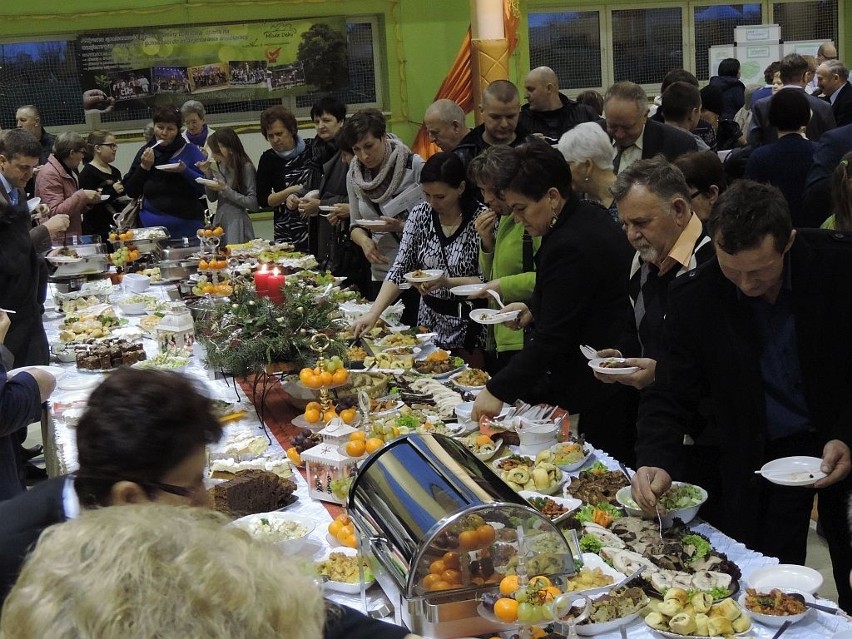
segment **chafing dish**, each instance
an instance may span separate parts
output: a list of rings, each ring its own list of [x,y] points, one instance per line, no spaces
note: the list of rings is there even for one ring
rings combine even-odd
[[[574,573],[574,557],[566,540],[549,519],[532,508],[459,442],[440,435],[414,434],[393,440],[366,460],[355,477],[349,497],[349,513],[365,548],[369,553],[377,579],[394,608],[396,620],[418,634],[441,638],[476,635],[506,629],[478,615],[477,606],[483,593],[495,591],[504,574],[545,574],[557,580]],[[436,569],[437,560],[460,566],[448,585],[426,577]]]
[[[160,241],[162,259],[168,261],[177,261],[184,260],[191,257],[201,250],[199,238],[181,238],[169,240],[168,242]]]

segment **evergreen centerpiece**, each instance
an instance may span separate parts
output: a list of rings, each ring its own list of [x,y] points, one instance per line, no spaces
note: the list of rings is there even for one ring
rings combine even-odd
[[[325,333],[329,338],[328,355],[344,355],[346,349],[343,343],[335,339],[338,329],[332,320],[339,315],[338,306],[329,300],[316,297],[316,293],[298,281],[288,282],[283,286],[284,302],[278,304],[266,298],[258,297],[252,286],[237,286],[230,297],[230,303],[218,305],[203,317],[196,320],[196,339],[205,346],[209,365],[237,376],[261,372],[276,364],[287,363],[298,369],[309,364],[315,356],[310,349],[310,338],[317,333]]]

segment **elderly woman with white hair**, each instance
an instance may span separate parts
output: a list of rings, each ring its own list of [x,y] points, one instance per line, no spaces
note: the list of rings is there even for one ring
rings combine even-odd
[[[557,146],[570,168],[572,176],[572,188],[583,195],[585,199],[598,204],[607,209],[614,220],[618,221],[617,207],[610,189],[616,179],[613,162],[616,152],[607,134],[597,123],[588,122],[579,124],[562,135]]]

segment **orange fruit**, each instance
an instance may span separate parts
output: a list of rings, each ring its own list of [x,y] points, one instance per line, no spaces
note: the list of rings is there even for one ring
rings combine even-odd
[[[207,261],[203,259],[202,259],[200,260],[199,261],[198,268],[202,270],[204,270],[208,269],[209,265]]]
[[[555,586],[550,586],[545,589],[546,595],[546,601],[552,601],[556,597],[562,594],[560,589]]]
[[[441,581],[440,575],[429,573],[423,578],[422,582],[422,586],[427,590],[431,590],[434,583]]]
[[[459,544],[462,549],[471,550],[479,548],[480,544],[479,537],[476,530],[467,530],[459,533]]]
[[[481,434],[476,437],[475,441],[476,445],[481,446],[487,445],[489,444],[493,444],[493,440],[489,436],[484,434]]]
[[[530,578],[529,583],[532,587],[540,589],[545,589],[552,586],[551,581],[546,576],[541,575]]]
[[[350,441],[359,440],[366,441],[367,437],[367,433],[363,431],[356,431],[351,433],[349,437]],[[343,411],[340,416],[342,416],[347,411]],[[345,417],[344,420],[345,422]]]
[[[305,409],[306,411],[312,409],[314,409],[318,411],[321,411],[321,406],[320,402],[312,401],[307,404]]]
[[[334,519],[343,522],[344,525],[347,525],[351,523],[351,520],[347,513],[344,512],[340,514]]]
[[[328,410],[323,414],[323,420],[327,422],[330,421],[338,416],[336,411],[332,408]]]
[[[332,385],[333,381],[333,375],[326,371],[322,371],[319,376],[322,385],[327,386]]]
[[[221,236],[224,232],[223,228],[221,226],[217,226],[213,231],[213,235],[216,236]]]
[[[365,454],[365,445],[363,441],[359,440],[352,440],[346,444],[345,449],[347,454],[352,457],[359,457]]]
[[[370,438],[366,441],[365,448],[367,453],[371,453],[377,450],[383,446],[385,442],[382,439],[373,437],[374,438]]]
[[[443,580],[440,580],[432,584],[431,592],[447,590],[455,588],[456,586]]]
[[[341,529],[343,528],[344,524],[341,520],[333,520],[328,526],[328,533],[336,538]]]
[[[452,569],[446,569],[441,574],[441,578],[445,581],[451,584],[462,584],[462,576],[460,571]]]
[[[443,561],[444,560],[434,560],[430,565],[430,573],[440,575],[447,569]]]
[[[305,386],[311,389],[318,389],[322,386],[322,382],[320,378],[311,372],[310,376],[306,376],[306,377],[302,382]],[[300,378],[301,380],[301,373]]]
[[[496,530],[489,524],[484,524],[478,528],[476,532],[479,542],[479,547],[485,547],[491,545],[494,541],[496,537]]]
[[[333,384],[344,384],[348,379],[348,372],[344,369],[337,369],[332,375],[332,380]]]
[[[499,590],[502,595],[510,595],[519,589],[519,579],[517,575],[511,575],[503,578],[500,583]]]
[[[346,424],[350,424],[355,421],[357,415],[357,411],[353,408],[348,408],[341,411],[340,416]],[[360,432],[366,436],[366,433]]]
[[[302,460],[300,455],[297,449],[294,446],[287,449],[286,453],[288,457],[291,461],[297,465],[301,465]]]
[[[497,618],[504,622],[511,623],[517,620],[517,611],[519,603],[515,600],[510,598],[499,598],[494,605],[494,613]]]
[[[312,408],[306,410],[304,414],[304,419],[309,423],[316,423],[320,421],[321,415],[320,411],[316,409]]]
[[[299,377],[300,381],[307,386],[308,379],[313,377],[313,373],[312,369],[308,368],[304,368],[300,370]],[[320,409],[320,406],[318,402],[313,402],[305,408],[313,408],[312,404],[316,404],[315,408]]]
[[[458,553],[452,552],[446,552],[442,558],[447,569],[459,570],[460,566],[460,558]]]
[[[345,546],[351,548],[357,548],[357,538],[354,534],[350,534],[345,537],[341,542]]]

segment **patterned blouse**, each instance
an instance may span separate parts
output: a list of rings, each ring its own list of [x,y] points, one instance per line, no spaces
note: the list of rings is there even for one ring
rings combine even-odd
[[[449,237],[445,236],[440,224],[438,215],[425,201],[413,209],[405,225],[397,257],[388,272],[387,279],[399,285],[407,284],[403,274],[419,269],[443,269],[450,277],[481,276],[478,265],[479,239],[474,227],[474,219],[486,209],[479,202],[463,216],[461,224]],[[444,348],[464,348],[469,320],[465,311],[463,318],[438,313],[421,300],[418,316],[418,323],[437,333],[436,342]],[[430,295],[443,300],[458,301],[446,287],[432,290]]]

